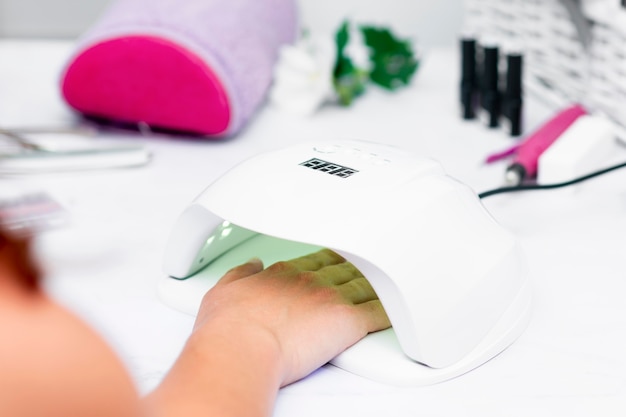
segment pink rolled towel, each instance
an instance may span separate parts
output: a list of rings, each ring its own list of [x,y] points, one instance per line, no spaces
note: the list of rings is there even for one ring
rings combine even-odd
[[[63,96],[69,105],[85,115],[116,121],[135,123],[142,122],[157,128],[220,137],[234,135],[244,126],[262,102],[272,79],[272,73],[280,46],[295,41],[298,28],[295,0],[116,0],[98,21],[79,41],[75,52],[70,59],[62,76],[61,87]]]

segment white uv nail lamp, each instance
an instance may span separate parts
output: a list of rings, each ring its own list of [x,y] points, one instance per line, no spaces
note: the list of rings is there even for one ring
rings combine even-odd
[[[205,189],[182,214],[175,225],[166,249],[164,268],[167,274],[159,283],[159,295],[166,304],[195,316],[203,296],[227,270],[254,257],[262,258],[265,265],[305,255],[324,247],[338,252],[359,269],[375,289],[392,323],[391,329],[370,334],[331,361],[333,365],[359,375],[390,384],[409,386],[433,384],[465,373],[491,359],[512,343],[525,329],[530,314],[531,294],[520,249],[513,236],[496,223],[470,188],[448,176],[438,163],[385,145],[356,141],[339,141],[301,144],[259,155],[240,164]]]

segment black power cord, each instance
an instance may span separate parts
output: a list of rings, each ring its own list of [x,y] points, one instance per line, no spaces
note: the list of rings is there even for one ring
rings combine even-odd
[[[565,182],[549,184],[523,184],[515,186],[502,187],[486,191],[478,194],[478,198],[482,199],[494,195],[504,193],[517,192],[531,190],[542,190],[560,188],[576,184],[595,177],[611,172],[618,169],[626,167],[626,162],[625,162],[597,171],[591,173]]]

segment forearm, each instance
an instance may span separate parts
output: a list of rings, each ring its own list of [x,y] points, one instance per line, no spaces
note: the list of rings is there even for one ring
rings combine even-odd
[[[282,372],[279,362],[279,355],[271,335],[261,329],[243,329],[219,324],[214,330],[192,335],[175,364],[159,386],[145,400],[152,416],[158,417],[183,416],[187,417],[230,416],[262,417],[271,415],[277,392],[281,383]]]

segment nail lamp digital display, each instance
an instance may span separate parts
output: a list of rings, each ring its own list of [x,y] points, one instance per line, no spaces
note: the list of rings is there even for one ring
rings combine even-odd
[[[370,334],[331,361],[333,365],[362,376],[389,384],[411,386],[432,384],[458,376],[488,361],[509,346],[525,329],[530,313],[531,295],[522,254],[516,239],[493,219],[470,188],[447,175],[437,162],[385,145],[356,141],[339,141],[302,144],[258,155],[233,168],[203,191],[180,216],[173,229],[165,251],[165,275],[159,282],[159,295],[166,304],[195,316],[204,293],[229,269],[254,257],[262,258],[265,265],[305,255],[324,247],[338,252],[359,269],[375,289],[392,323],[392,328]]]

